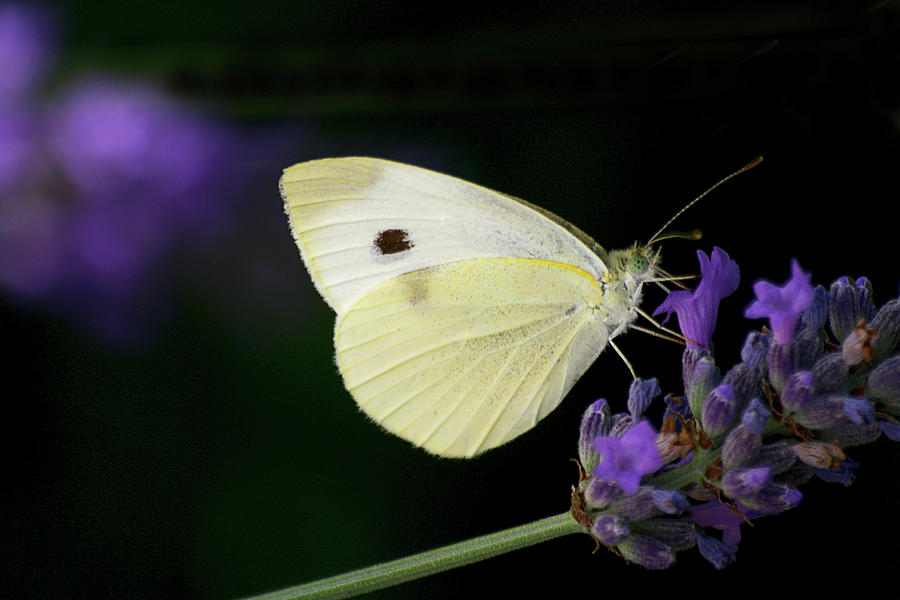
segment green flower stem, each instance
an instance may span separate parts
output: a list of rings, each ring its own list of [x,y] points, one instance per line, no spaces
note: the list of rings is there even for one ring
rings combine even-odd
[[[305,584],[252,597],[246,600],[336,599],[346,598],[388,587],[468,564],[569,534],[583,532],[582,528],[568,512],[562,514],[403,558]]]

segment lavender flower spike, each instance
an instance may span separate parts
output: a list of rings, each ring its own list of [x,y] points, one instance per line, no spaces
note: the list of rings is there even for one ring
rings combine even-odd
[[[761,280],[756,282],[753,289],[757,299],[746,310],[744,315],[748,318],[768,318],[777,343],[784,345],[788,344],[792,341],[800,313],[810,307],[814,299],[815,294],[814,289],[810,282],[810,275],[803,272],[798,262],[794,258],[791,265],[791,277],[782,288],[766,281]]]
[[[702,278],[697,288],[692,292],[679,290],[670,293],[664,301],[654,312],[654,316],[666,312],[666,321],[675,311],[682,332],[688,340],[688,349],[705,349],[712,335],[716,321],[719,302],[737,289],[740,276],[737,264],[720,248],[715,246],[709,258],[701,251],[697,251]]]
[[[799,487],[815,475],[826,481],[851,485],[859,464],[845,454],[845,448],[875,441],[879,436],[900,442],[900,355],[893,354],[900,341],[900,299],[890,300],[879,309],[870,306],[871,286],[866,279],[853,293],[860,314],[871,315],[871,356],[849,368],[845,353],[837,350],[860,329],[852,326],[842,338],[832,325],[833,343],[823,343],[825,315],[846,312],[847,297],[815,290],[794,259],[791,278],[782,288],[762,281],[755,285],[757,301],[745,311],[749,317],[770,317],[773,333],[750,333],[741,352],[742,361],[721,376],[712,351],[688,344],[682,358],[683,396],[665,394],[666,410],[658,437],[646,421],[637,421],[659,391],[657,379],[636,380],[629,389],[628,411],[610,415],[605,400],[590,407],[583,422],[609,424],[606,431],[595,425],[582,427],[580,444],[596,462],[573,494],[572,517],[596,541],[613,547],[624,559],[650,569],[666,568],[674,562],[675,553],[693,546],[718,569],[735,561],[742,524],[792,509],[805,498]],[[737,269],[718,248],[708,262],[701,253],[704,278],[695,293],[675,292],[658,311],[676,311],[683,330],[694,342],[706,344],[714,325],[706,319],[715,314],[719,298],[736,284]],[[831,289],[846,287],[842,280]],[[884,339],[880,353],[876,344]]]

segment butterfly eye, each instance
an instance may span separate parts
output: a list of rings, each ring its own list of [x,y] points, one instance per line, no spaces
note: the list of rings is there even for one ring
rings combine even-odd
[[[634,255],[629,258],[628,269],[632,274],[638,275],[643,274],[649,269],[650,263],[648,258],[642,255]]]

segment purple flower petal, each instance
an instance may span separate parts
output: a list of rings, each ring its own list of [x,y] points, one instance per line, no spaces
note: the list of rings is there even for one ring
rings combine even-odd
[[[750,318],[768,318],[776,340],[779,344],[786,345],[792,341],[800,313],[810,307],[815,297],[814,289],[810,282],[810,275],[803,272],[798,262],[793,258],[791,265],[791,276],[784,286],[780,287],[765,281],[759,281],[754,284],[754,292],[757,299],[745,311],[745,317]]]
[[[735,291],[739,282],[739,270],[736,263],[720,248],[714,247],[711,258],[701,251],[697,251],[702,277],[701,282],[693,292],[680,290],[670,293],[661,305],[654,311],[654,315],[668,313],[666,320],[670,317],[672,312],[676,312],[682,333],[688,338],[688,348],[701,349],[706,348],[714,330],[719,302]]]
[[[704,527],[712,527],[723,531],[723,542],[735,548],[741,539],[740,526],[746,522],[744,518],[735,513],[728,507],[717,500],[712,500],[705,503],[688,507],[685,511],[689,514],[688,521]],[[737,507],[747,519],[755,519],[766,515],[766,513],[742,505],[738,502]]]
[[[655,472],[663,465],[656,446],[656,433],[648,422],[642,421],[628,430],[621,438],[609,437],[599,437],[594,440],[594,448],[603,460],[595,467],[594,474],[598,479],[617,483],[627,495],[636,493],[643,475]]]
[[[722,530],[725,543],[735,547],[741,539],[740,527],[745,521],[726,506],[717,500],[712,500],[702,504],[688,507],[685,511],[689,514],[688,521],[704,527],[711,527]]]

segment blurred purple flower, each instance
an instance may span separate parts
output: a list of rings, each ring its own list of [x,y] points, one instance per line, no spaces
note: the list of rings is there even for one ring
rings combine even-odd
[[[629,429],[621,438],[601,436],[594,439],[594,448],[602,460],[595,468],[594,474],[598,479],[617,483],[627,495],[632,495],[637,491],[642,476],[656,471],[663,465],[656,446],[656,433],[648,422],[642,421]]]
[[[240,158],[249,154],[250,143],[222,122],[179,103],[150,86],[99,77],[81,81],[50,102],[37,102],[33,93],[50,57],[52,21],[39,9],[10,3],[0,4],[0,245],[0,283],[15,294],[50,306],[119,341],[142,328],[136,324],[152,324],[167,295],[158,293],[160,265],[172,249],[208,240],[223,229],[239,182],[248,174],[233,168]]]
[[[753,288],[757,299],[745,311],[745,316],[752,319],[757,318],[768,318],[776,340],[779,344],[786,345],[792,341],[800,313],[810,307],[814,299],[815,293],[810,281],[811,276],[803,272],[798,262],[794,259],[791,264],[791,276],[784,286],[780,287],[763,280],[756,282]]]
[[[654,316],[667,311],[666,321],[673,311],[677,314],[680,328],[687,340],[687,348],[704,349],[711,338],[716,322],[719,302],[737,289],[740,275],[737,265],[722,248],[714,247],[710,258],[702,251],[697,251],[702,277],[700,284],[693,292],[680,290],[670,293],[664,301],[654,312]]]
[[[107,81],[86,83],[76,87],[50,116],[52,136],[47,142],[63,172],[58,173],[75,185],[63,186],[64,195],[36,210],[34,194],[11,193],[2,208],[16,214],[29,214],[16,230],[3,232],[5,237],[16,239],[32,235],[35,229],[55,229],[53,248],[41,244],[31,250],[44,255],[59,254],[70,276],[86,286],[93,283],[106,290],[138,281],[155,258],[174,243],[203,238],[208,231],[216,229],[227,206],[229,171],[237,144],[231,132],[223,125],[180,106],[153,90]],[[0,278],[9,281],[24,281],[28,274],[12,272],[17,266],[27,270],[37,257],[19,256],[17,262],[4,263]],[[44,219],[44,225],[35,222],[28,219]],[[29,244],[22,242],[20,246],[24,252]]]
[[[37,114],[29,97],[35,83],[46,69],[55,44],[52,39],[52,22],[47,12],[38,6],[15,3],[0,3],[0,194],[9,189],[22,179],[36,152]]]
[[[20,101],[27,95],[48,66],[54,45],[52,38],[53,22],[45,10],[38,6],[21,3],[0,3],[0,107]]]
[[[177,104],[157,90],[145,86],[98,79],[77,85],[58,106],[52,118],[50,145],[65,173],[91,201],[121,200],[119,195],[124,192],[137,195],[139,200],[150,200],[167,205],[168,212],[175,218],[185,215],[198,218],[213,194],[203,190],[209,182],[211,170],[224,170],[221,161],[226,136],[220,125]]]
[[[8,191],[23,180],[30,166],[34,164],[38,153],[37,140],[37,120],[32,111],[22,106],[15,105],[7,106],[0,105],[0,194]]]

